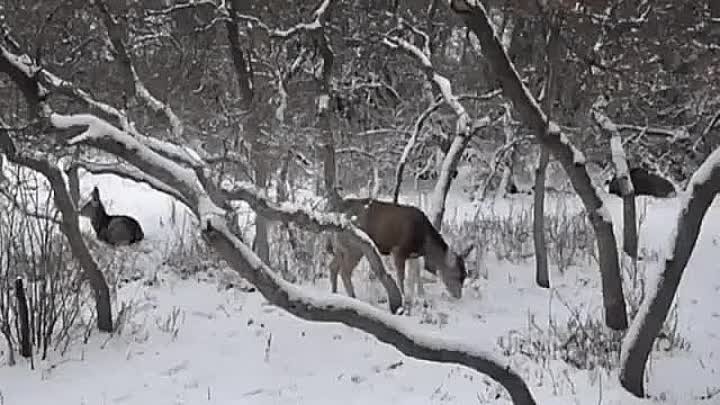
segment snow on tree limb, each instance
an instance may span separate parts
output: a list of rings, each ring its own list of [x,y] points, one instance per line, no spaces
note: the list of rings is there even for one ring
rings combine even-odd
[[[629,391],[640,398],[645,395],[644,382],[644,374],[647,361],[655,341],[671,307],[687,264],[690,259],[699,235],[704,217],[716,196],[720,191],[720,147],[711,154],[692,176],[687,186],[677,218],[671,242],[664,261],[664,269],[657,279],[655,285],[649,288],[636,316],[624,338],[621,350],[621,360],[620,383]]]
[[[455,136],[442,164],[442,168],[433,191],[430,203],[430,220],[437,229],[441,228],[445,207],[445,200],[450,187],[452,171],[456,168],[459,160],[475,130],[481,128],[489,123],[489,119],[483,125],[471,118],[457,96],[453,92],[450,80],[436,72],[430,58],[429,45],[424,52],[416,46],[402,38],[395,36],[386,36],[382,43],[390,49],[398,49],[417,61],[428,79],[441,94],[446,104],[453,110],[457,117],[456,124]]]
[[[437,332],[430,333],[422,331],[402,317],[394,317],[368,304],[339,295],[327,296],[309,294],[299,287],[283,280],[268,267],[245,245],[228,230],[224,222],[219,221],[208,225],[205,236],[212,246],[244,277],[251,281],[270,302],[303,319],[321,322],[338,322],[364,331],[373,335],[381,341],[391,345],[407,355],[415,358],[438,362],[461,364],[487,375],[502,385],[508,392],[515,405],[531,405],[536,403],[528,387],[519,375],[496,354],[480,350],[464,340],[449,338]]]
[[[110,174],[139,183],[143,183],[158,191],[168,195],[179,201],[189,207],[189,202],[186,201],[184,196],[176,190],[159,180],[134,167],[130,167],[125,165],[100,163],[84,161],[73,161],[67,169],[74,167],[81,168],[90,173],[97,175],[106,174]]]
[[[101,12],[106,26],[106,30],[112,45],[119,57],[118,59],[126,74],[133,82],[134,95],[144,102],[146,106],[157,113],[162,113],[168,120],[172,129],[172,133],[175,139],[179,139],[183,136],[184,127],[179,117],[175,114],[170,105],[161,101],[152,95],[138,75],[133,62],[125,46],[122,36],[125,35],[124,28],[110,12],[107,6],[103,0],[97,0],[97,5]]]
[[[269,38],[279,40],[286,40],[302,33],[316,31],[320,29],[324,26],[329,11],[335,0],[323,0],[318,7],[313,13],[313,20],[309,23],[299,23],[289,28],[285,29],[272,28],[266,24],[259,18],[245,14],[234,12],[232,17],[245,22],[261,29],[266,32]]]
[[[541,143],[550,150],[554,158],[561,163],[570,180],[573,187],[584,204],[597,238],[606,325],[613,329],[622,330],[627,328],[628,323],[616,242],[610,217],[606,215],[606,209],[592,182],[586,169],[584,156],[569,140],[556,123],[551,121],[524,84],[504,49],[495,31],[482,2],[466,0],[445,0],[451,10],[461,18],[465,24],[477,37],[482,49],[503,89],[504,95],[512,101],[514,106],[525,122],[535,133]]]
[[[83,125],[89,127],[85,132],[69,140],[69,144],[86,143],[117,154],[138,167],[161,179],[167,184],[176,186],[189,202],[202,221],[203,233],[210,244],[237,271],[256,286],[263,296],[271,302],[304,319],[325,322],[339,322],[360,329],[397,348],[409,356],[434,361],[462,364],[488,375],[505,387],[516,404],[535,404],[531,392],[520,376],[516,373],[497,355],[481,351],[462,341],[420,332],[394,317],[379,310],[370,305],[350,298],[337,295],[311,295],[296,286],[281,279],[253,253],[251,249],[229,231],[223,215],[216,215],[215,210],[209,210],[209,199],[201,188],[188,184],[188,177],[193,172],[166,159],[145,147],[133,138],[96,118],[85,115],[63,116],[53,114],[52,123],[62,127]],[[298,215],[305,224],[325,229],[348,226],[348,220],[333,214],[313,214],[287,204],[275,207],[266,199],[254,194],[252,185],[242,184],[233,191],[267,216],[274,215],[285,220],[295,220]]]

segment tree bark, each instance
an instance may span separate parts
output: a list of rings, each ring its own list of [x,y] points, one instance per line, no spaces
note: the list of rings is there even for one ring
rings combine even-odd
[[[670,309],[686,266],[694,249],[704,217],[715,197],[720,191],[720,149],[716,149],[705,161],[690,179],[686,191],[688,196],[681,208],[676,220],[674,241],[666,258],[663,271],[659,276],[655,288],[650,288],[623,342],[621,353],[620,381],[623,387],[638,397],[643,397],[645,393],[643,381],[645,367],[654,342],[660,331]]]
[[[15,281],[15,288],[16,306],[19,323],[19,333],[20,355],[26,358],[32,358],[32,343],[30,333],[30,326],[28,304],[22,278],[18,277]]]
[[[534,187],[533,226],[533,236],[536,264],[536,284],[541,287],[546,288],[550,288],[547,246],[545,236],[544,206],[545,198],[545,186],[547,169],[550,159],[550,151],[545,147],[540,144],[540,155],[535,175]]]
[[[15,164],[27,167],[42,174],[49,182],[53,191],[53,198],[56,206],[62,214],[61,230],[68,240],[73,256],[78,260],[83,271],[83,275],[87,278],[93,291],[96,305],[97,324],[100,331],[109,332],[113,330],[111,301],[108,286],[104,276],[100,270],[81,236],[78,221],[78,216],[64,181],[61,170],[54,164],[45,158],[18,152],[7,132],[0,143],[9,161]],[[6,57],[0,57],[0,71],[8,73],[12,79],[21,89],[26,99],[29,111],[46,114],[51,109],[40,96],[40,87],[37,76],[29,77],[27,73],[30,69],[23,69],[8,57],[12,54],[0,45],[0,54]],[[30,120],[38,117],[31,115]]]
[[[553,157],[562,164],[575,190],[583,202],[596,235],[599,257],[606,325],[615,330],[623,330],[627,328],[628,322],[618,255],[611,216],[598,195],[586,170],[584,155],[572,145],[567,136],[554,121],[550,121],[523,83],[489,22],[484,6],[479,2],[470,3],[462,0],[450,0],[450,8],[462,18],[468,28],[475,33],[492,68],[500,81],[504,94],[510,99],[525,122],[538,136],[541,143],[549,149]]]
[[[546,175],[550,159],[550,153],[548,148],[540,144],[540,155],[536,172],[534,186],[533,225],[533,238],[536,262],[536,282],[539,287],[550,288],[549,275],[549,269],[547,247],[545,236],[544,208]],[[553,106],[557,96],[556,66],[562,57],[561,53],[562,49],[560,40],[561,18],[552,18],[547,21],[549,33],[546,48],[546,79],[544,88],[543,109],[549,113],[553,113]]]
[[[230,52],[243,103],[243,108],[251,111],[245,126],[244,135],[250,145],[250,159],[254,167],[254,180],[256,185],[263,189],[267,186],[269,171],[263,155],[259,152],[262,146],[259,142],[260,131],[259,112],[255,105],[254,80],[249,53],[244,52],[240,42],[240,24],[235,13],[251,11],[252,3],[238,0],[231,0],[228,6],[230,17],[226,22],[226,27]],[[256,253],[265,261],[269,262],[268,220],[261,215],[256,213],[255,224],[255,235],[252,245]]]

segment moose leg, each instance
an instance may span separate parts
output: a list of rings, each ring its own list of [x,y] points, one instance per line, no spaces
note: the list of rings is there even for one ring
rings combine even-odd
[[[338,275],[342,261],[340,254],[336,254],[333,258],[329,266],[330,267],[330,271],[331,293],[337,293],[337,287]]]
[[[408,259],[407,263],[408,271],[409,271],[408,278],[410,291],[414,296],[417,291],[417,296],[423,296],[424,292],[421,275],[420,264],[420,258],[414,258],[412,259]]]
[[[406,296],[406,300],[409,305],[413,305],[415,300],[416,294],[416,287],[419,292],[420,272],[420,266],[418,258],[408,258],[406,263],[408,268],[408,278],[409,284]]]
[[[392,254],[397,275],[397,282],[403,296],[405,295],[404,281],[405,277],[405,265],[406,257],[396,250],[392,250]]]
[[[358,254],[354,252],[350,252],[345,255],[342,262],[342,266],[340,272],[345,289],[347,293],[350,297],[355,298],[355,294],[351,279],[352,273],[362,257],[362,253]]]

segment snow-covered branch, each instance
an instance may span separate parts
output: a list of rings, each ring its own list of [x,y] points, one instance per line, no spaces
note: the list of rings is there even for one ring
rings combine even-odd
[[[217,224],[211,223],[205,234],[207,239],[225,259],[239,272],[256,286],[266,299],[303,319],[321,322],[338,322],[364,331],[373,335],[380,340],[393,346],[403,353],[415,358],[438,362],[461,364],[487,375],[501,384],[509,393],[515,405],[534,405],[535,401],[529,389],[520,376],[496,354],[480,350],[463,340],[448,338],[437,332],[429,333],[418,329],[404,318],[394,317],[377,309],[371,305],[338,295],[330,296],[314,296],[307,293],[297,286],[284,281],[254,255],[254,253],[228,230],[223,222]]]
[[[74,126],[88,126],[84,133],[69,140],[69,144],[86,143],[116,154],[179,190],[192,205],[192,209],[201,217],[204,236],[212,247],[238,272],[257,287],[264,297],[271,302],[304,319],[325,322],[340,322],[367,332],[388,343],[410,356],[433,361],[463,364],[491,377],[504,386],[516,404],[535,404],[532,394],[520,376],[516,373],[495,354],[481,351],[461,341],[455,341],[438,335],[432,335],[418,331],[389,314],[385,314],[368,304],[347,297],[337,296],[314,296],[305,292],[299,287],[284,281],[260,260],[251,249],[236,237],[228,228],[223,215],[216,215],[220,209],[212,206],[201,188],[192,185],[188,179],[190,171],[162,157],[129,136],[96,118],[84,115],[62,116],[54,114],[51,122],[61,127]],[[253,186],[248,184],[239,186],[234,192],[265,216],[295,222],[302,221],[306,225],[330,230],[353,229],[348,220],[333,214],[320,215],[309,213],[289,205],[275,206],[253,190]],[[355,236],[371,243],[368,236],[354,229]]]
[[[687,264],[690,259],[699,235],[704,217],[716,196],[720,191],[720,149],[716,149],[692,176],[687,186],[677,218],[670,247],[664,262],[663,272],[657,277],[655,286],[649,288],[636,316],[624,338],[621,350],[621,362],[620,383],[629,391],[640,398],[644,397],[645,367],[654,343],[670,310]]]
[[[405,39],[395,36],[386,36],[382,42],[387,48],[399,50],[415,59],[425,73],[427,79],[437,90],[441,95],[445,103],[453,110],[457,117],[456,124],[455,136],[442,164],[441,170],[431,198],[430,217],[431,221],[436,228],[440,229],[445,208],[445,200],[450,187],[451,179],[451,174],[455,169],[473,133],[489,123],[489,119],[485,121],[473,120],[458,98],[453,92],[450,80],[444,76],[437,73],[430,58],[429,46],[425,46],[425,52]],[[396,187],[395,194],[399,193],[405,161],[401,161],[396,174]],[[411,138],[403,153],[409,153],[415,138]],[[428,114],[438,107],[434,104],[430,106]]]
[[[134,95],[144,102],[147,107],[157,113],[162,113],[167,118],[171,128],[174,139],[180,139],[183,133],[184,127],[181,120],[167,103],[164,103],[152,95],[138,75],[134,65],[125,46],[122,36],[126,34],[123,27],[114,16],[113,17],[103,0],[98,0],[97,4],[102,14],[110,41],[119,57],[120,64],[126,72],[126,75],[132,80],[134,92]]]
[[[447,0],[449,7],[477,37],[482,49],[503,89],[504,95],[512,101],[513,105],[525,122],[535,133],[541,143],[549,149],[555,159],[560,162],[587,211],[596,235],[599,257],[606,324],[613,329],[620,330],[627,328],[627,312],[623,290],[616,242],[610,216],[587,171],[585,157],[570,141],[568,137],[555,122],[550,120],[523,82],[495,32],[486,10],[482,2],[461,0]]]
[[[139,183],[143,183],[158,191],[166,194],[186,205],[189,206],[183,194],[159,180],[134,167],[130,167],[126,165],[100,163],[84,161],[73,161],[67,169],[75,167],[81,168],[88,172],[96,175],[105,174],[110,174]]]
[[[196,171],[165,157],[148,146],[144,142],[110,123],[90,114],[63,115],[53,112],[47,104],[47,125],[62,129],[79,129],[83,132],[66,139],[66,145],[88,145],[116,155],[184,196],[191,210],[199,217],[203,233],[210,246],[228,262],[231,267],[256,286],[267,300],[301,318],[323,322],[338,322],[360,329],[397,348],[409,356],[432,361],[461,364],[486,374],[500,383],[507,389],[514,403],[520,405],[534,405],[535,402],[529,389],[520,376],[515,372],[496,354],[483,351],[461,341],[447,338],[438,333],[431,334],[418,329],[417,325],[411,326],[410,321],[385,313],[370,305],[350,298],[337,295],[324,294],[316,296],[309,294],[299,287],[284,281],[257,257],[254,252],[229,230],[225,218],[226,211],[214,204],[198,180]],[[285,215],[289,213],[267,203],[268,199],[249,194],[249,188],[241,187],[236,192],[246,194],[241,196],[266,215]],[[353,228],[347,225],[348,220],[336,218],[340,223],[331,224],[323,219],[298,209],[295,213],[310,223],[316,221],[329,228],[341,227],[343,231]],[[369,237],[358,232],[356,236],[368,243]],[[28,74],[28,81],[38,80]]]

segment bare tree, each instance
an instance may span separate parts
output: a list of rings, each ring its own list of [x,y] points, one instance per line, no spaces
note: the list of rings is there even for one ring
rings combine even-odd
[[[627,328],[628,323],[617,249],[610,214],[597,193],[587,172],[585,156],[574,146],[556,123],[550,120],[523,83],[493,29],[484,6],[479,2],[469,2],[462,0],[449,0],[449,7],[463,19],[466,26],[477,36],[484,54],[488,59],[503,88],[504,94],[513,102],[516,109],[526,123],[537,135],[541,143],[550,150],[553,157],[560,162],[568,175],[573,186],[584,204],[597,237],[605,314],[605,321],[608,327],[617,330],[623,330]]]
[[[716,149],[693,175],[686,188],[687,197],[683,201],[675,225],[672,245],[664,261],[664,268],[657,280],[657,284],[648,291],[631,326],[628,331],[622,345],[620,380],[622,386],[638,397],[643,397],[645,392],[643,381],[644,373],[649,354],[666,318],[674,299],[685,268],[695,247],[704,217],[715,197],[720,191],[720,149]]]
[[[394,35],[389,35],[385,37],[383,42],[387,47],[401,51],[415,59],[420,65],[428,80],[442,96],[443,101],[451,108],[457,117],[455,136],[443,161],[441,170],[431,197],[430,220],[437,229],[441,229],[445,208],[445,203],[452,179],[452,172],[456,169],[461,156],[470,141],[471,137],[480,129],[486,127],[490,122],[490,118],[474,119],[470,115],[460,101],[459,97],[454,94],[451,81],[446,77],[437,73],[430,59],[430,39],[425,33],[401,20],[401,25],[423,38],[421,47],[416,46],[404,39]],[[400,182],[396,182],[395,195],[399,193]],[[398,171],[400,179],[403,172]],[[422,124],[421,120],[416,127]]]
[[[550,159],[550,152],[548,148],[541,144],[539,157],[535,173],[534,187],[533,224],[533,236],[536,264],[536,284],[541,287],[550,288],[547,247],[545,236],[545,219],[544,214],[546,174]],[[551,10],[544,10],[546,18],[545,23],[548,31],[546,46],[546,76],[542,101],[544,110],[550,113],[554,112],[552,107],[557,97],[557,66],[562,56],[561,52],[560,33],[562,19],[560,14],[550,15]]]

